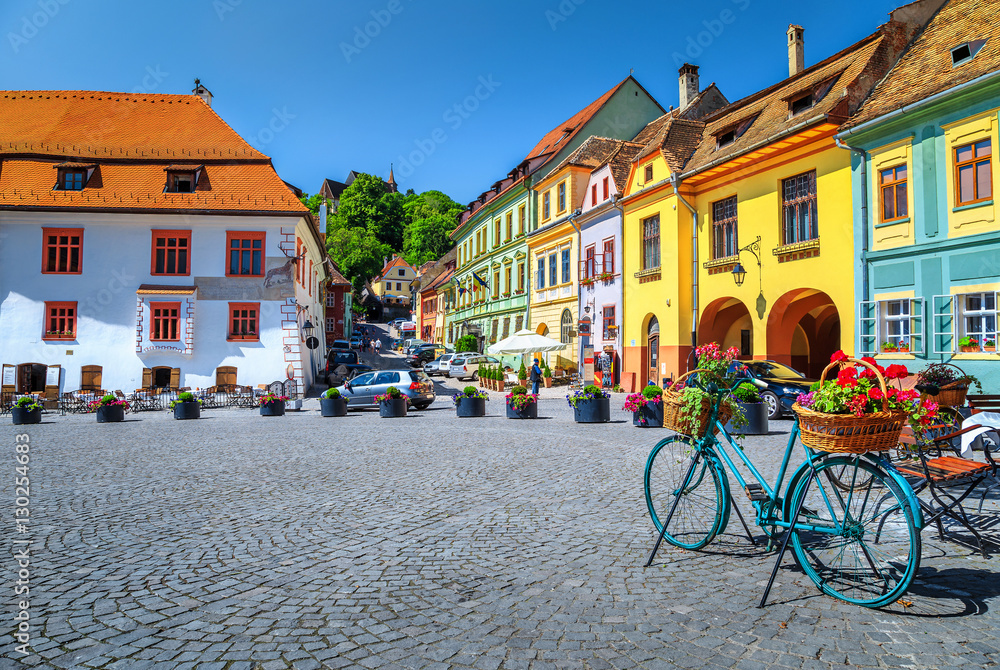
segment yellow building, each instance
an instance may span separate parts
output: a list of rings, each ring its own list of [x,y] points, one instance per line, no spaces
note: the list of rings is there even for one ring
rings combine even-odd
[[[675,376],[691,368],[693,345],[714,341],[738,348],[743,358],[776,360],[816,377],[838,348],[853,353],[855,311],[851,153],[836,146],[833,136],[840,124],[853,113],[899,56],[898,50],[918,26],[893,20],[864,40],[809,68],[801,69],[802,28],[791,25],[788,33],[790,78],[695,121],[675,112],[653,123],[635,139],[649,143],[634,161],[625,200],[625,370],[637,372],[639,382]],[[746,271],[738,278],[733,269]]]
[[[373,291],[385,305],[410,306],[411,296],[410,283],[417,278],[417,271],[401,257],[397,255],[387,261],[379,275],[371,281]]]

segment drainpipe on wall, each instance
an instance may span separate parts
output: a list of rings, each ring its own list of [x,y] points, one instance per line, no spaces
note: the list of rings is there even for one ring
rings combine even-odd
[[[867,163],[868,155],[866,151],[848,145],[842,142],[839,137],[835,137],[836,145],[840,148],[850,151],[859,155],[861,161],[860,165],[861,187],[861,215],[862,241],[861,257],[862,277],[862,296],[858,302],[869,300],[869,265],[867,253],[869,232],[868,219],[868,192]]]
[[[694,350],[697,346],[697,340],[699,301],[698,260],[698,240],[697,236],[698,222],[698,215],[696,209],[679,193],[680,177],[678,173],[671,173],[670,180],[676,196],[692,214],[692,303],[691,342],[692,350],[688,358],[688,370],[694,369]]]
[[[620,265],[622,266],[621,295],[621,319],[624,320],[625,310],[625,296],[626,292],[624,289],[625,280],[624,261],[624,208],[622,203],[620,194],[616,192],[612,195],[611,202],[612,207],[618,210],[620,221],[618,235],[619,243],[616,244],[616,252],[620,248],[622,256],[622,261]],[[624,370],[625,352],[623,323],[619,323],[616,338],[616,345],[620,337],[620,344],[619,348],[621,357],[621,369]]]
[[[568,220],[577,233],[578,273],[579,275],[579,261],[582,242],[582,228],[575,221],[582,214],[582,209],[576,209],[570,215]],[[583,355],[582,338],[577,333],[578,345],[578,377],[582,382],[583,378],[583,367],[584,359]],[[577,330],[579,327],[579,323],[582,319],[582,306],[581,308],[582,294],[580,288],[578,275],[577,290],[578,295]]]
[[[524,186],[527,192],[526,221],[526,226],[524,242],[525,244],[525,319],[524,328],[531,329],[530,309],[531,301],[530,296],[532,291],[531,287],[531,276],[532,260],[528,251],[527,237],[533,232],[532,223],[532,213],[534,210],[534,204],[532,200],[534,192],[532,188],[530,177],[525,177]]]

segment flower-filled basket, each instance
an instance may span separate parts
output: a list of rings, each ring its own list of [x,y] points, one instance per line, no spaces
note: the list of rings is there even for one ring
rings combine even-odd
[[[696,386],[684,386],[687,379],[697,374],[709,373],[709,370],[699,368],[681,376],[663,392],[663,427],[679,433],[696,437],[703,437],[706,433],[711,416],[713,401],[711,395]],[[725,401],[719,408],[718,420],[724,424],[734,415],[731,408]],[[718,427],[713,432],[718,433]]]
[[[918,383],[921,385],[938,387],[938,394],[932,398],[939,406],[954,407],[964,406],[970,385],[975,384],[981,394],[982,390],[981,382],[972,375],[968,375],[956,365],[948,363],[938,363],[930,365],[925,369],[918,373]]]
[[[792,408],[798,417],[802,443],[815,450],[830,453],[848,453],[857,454],[878,451],[887,451],[897,447],[904,424],[909,418],[919,424],[926,423],[936,410],[936,403],[920,401],[916,390],[901,390],[887,386],[886,379],[901,379],[909,374],[904,366],[892,365],[883,370],[873,359],[859,360],[849,358],[842,352],[838,351],[824,370],[813,391],[799,396]],[[826,381],[827,374],[835,368],[839,368],[837,379]]]

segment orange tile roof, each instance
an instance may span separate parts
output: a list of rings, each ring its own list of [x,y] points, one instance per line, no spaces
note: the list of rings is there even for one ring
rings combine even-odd
[[[886,77],[879,84],[860,110],[844,127],[849,128],[877,118],[894,110],[1000,69],[1000,22],[996,19],[1000,10],[1000,0],[951,0],[942,8]],[[953,67],[951,49],[977,39],[987,40],[980,52],[970,61]]]
[[[583,127],[626,82],[633,78],[630,75],[589,105],[578,112],[573,116],[547,133],[536,145],[525,158],[530,159],[553,151],[557,148],[563,146],[575,136],[579,130]]]
[[[73,91],[0,91],[0,209],[91,209],[113,211],[148,210],[160,212],[189,211],[307,215],[308,210],[281,181],[267,157],[249,145],[196,95],[138,94]],[[57,165],[97,166],[84,189],[77,191],[56,190]],[[195,193],[165,193],[167,168],[202,168]]]
[[[410,270],[415,272],[414,268],[405,261],[402,257],[397,255],[384,265],[380,274],[379,278],[383,278],[388,271],[395,267],[400,267],[409,268]]]

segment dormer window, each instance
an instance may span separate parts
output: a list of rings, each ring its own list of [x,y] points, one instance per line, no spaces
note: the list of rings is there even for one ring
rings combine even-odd
[[[748,130],[759,115],[758,113],[743,121],[716,134],[717,146],[717,150],[721,149],[732,144],[744,134]]]
[[[736,139],[736,129],[731,129],[719,134],[717,137],[717,150],[734,143]]]
[[[58,170],[57,182],[55,188],[57,190],[65,190],[69,191],[82,190],[87,184],[90,177],[96,168],[97,165],[76,163],[63,163],[56,166]]]
[[[979,39],[954,47],[951,51],[952,62],[954,67],[962,65],[974,59],[987,41],[983,39]]]
[[[789,98],[789,115],[794,116],[813,107],[824,99],[839,76],[839,74],[816,85],[813,89],[803,93],[797,94],[795,97]]]
[[[644,182],[647,183],[651,182],[653,178],[653,167],[651,164],[644,167]]]
[[[166,168],[167,176],[167,180],[165,192],[170,193],[193,193],[196,189],[202,168],[202,166],[177,166],[171,165]]]

